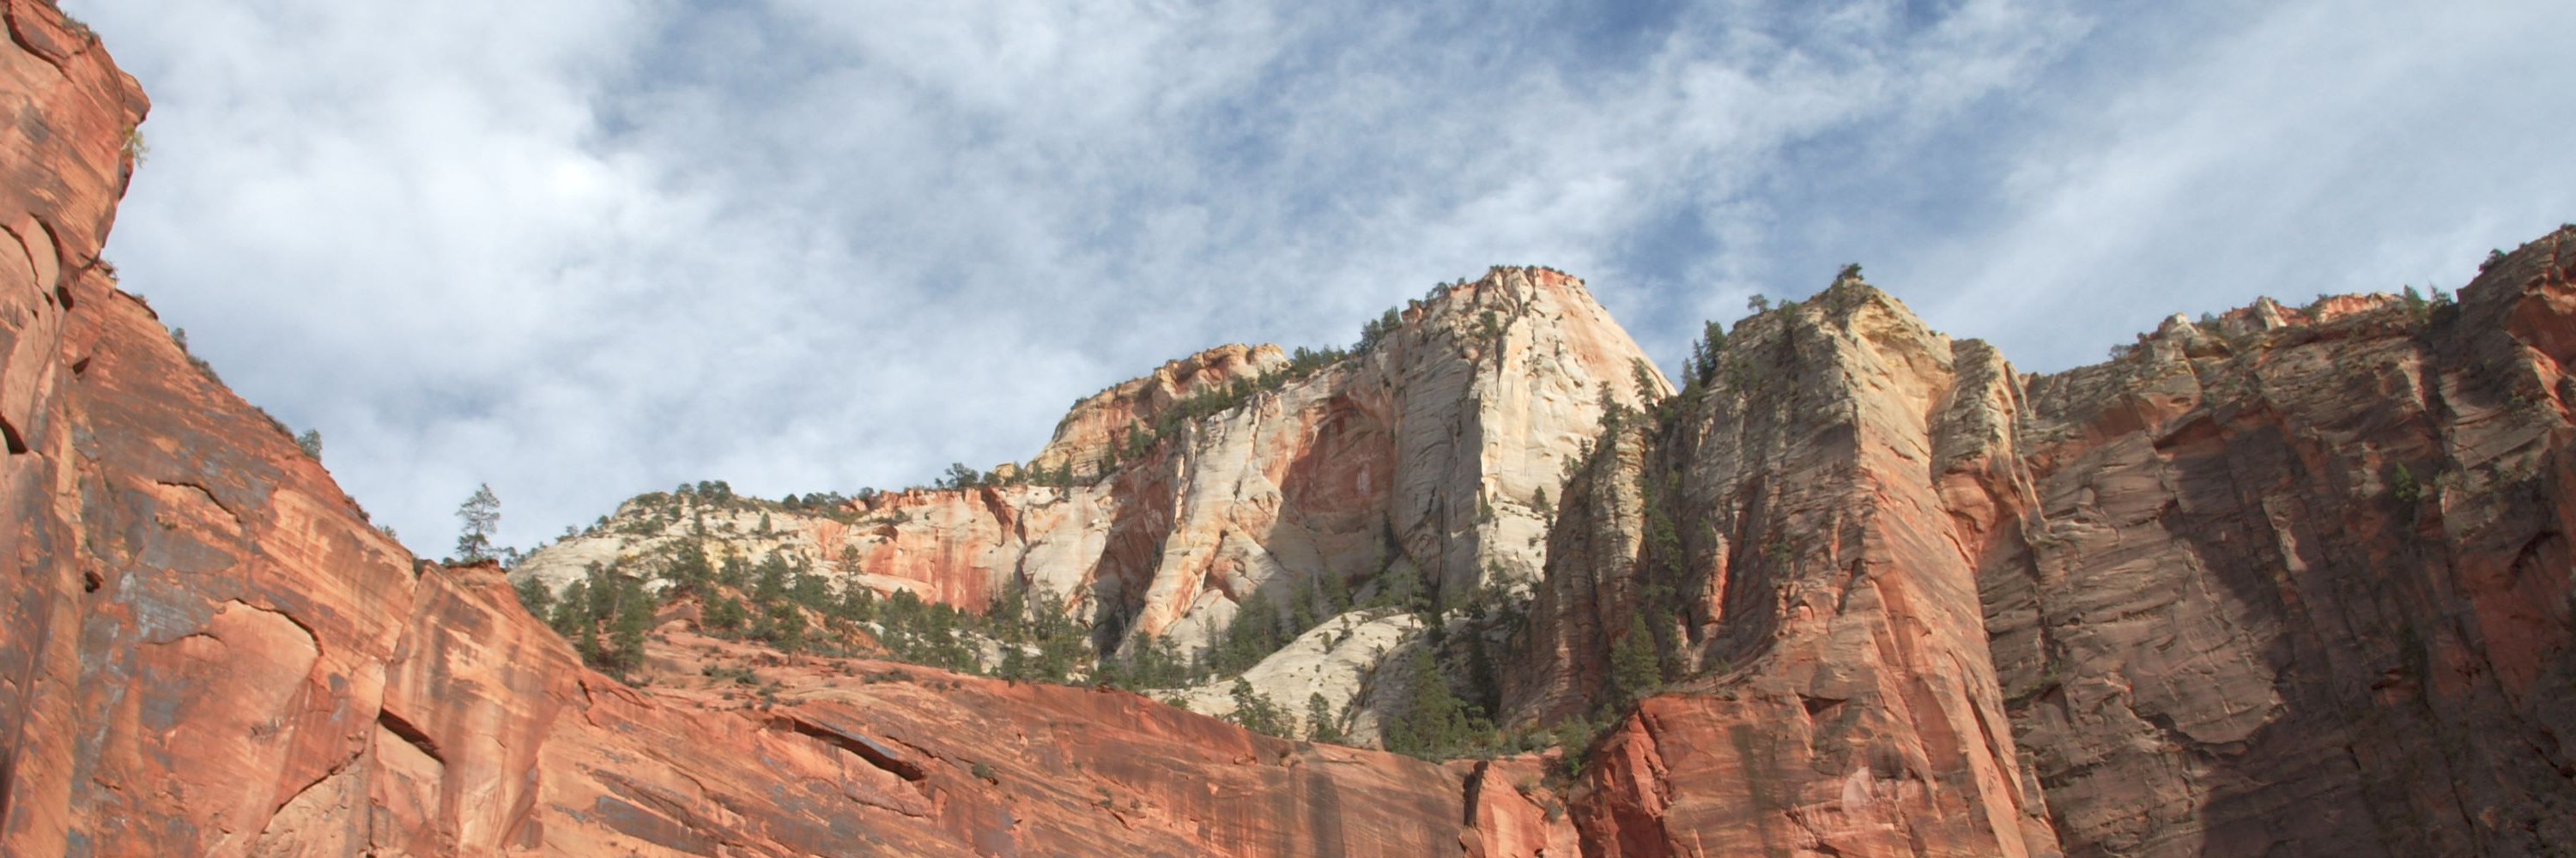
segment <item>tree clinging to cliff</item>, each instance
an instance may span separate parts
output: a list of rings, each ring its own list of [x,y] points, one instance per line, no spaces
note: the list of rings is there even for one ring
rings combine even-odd
[[[499,500],[486,482],[459,507],[456,513],[462,524],[456,547],[457,560],[468,563],[477,563],[493,559],[491,536],[496,530],[499,517]]]

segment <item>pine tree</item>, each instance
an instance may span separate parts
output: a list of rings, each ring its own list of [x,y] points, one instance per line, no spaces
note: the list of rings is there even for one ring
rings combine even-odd
[[[553,595],[542,582],[532,576],[519,582],[515,588],[518,599],[531,615],[543,619],[549,616],[548,611],[553,600]]]
[[[458,508],[456,515],[463,522],[456,548],[458,559],[467,563],[478,563],[493,559],[491,537],[495,533],[500,516],[498,499],[487,484],[480,484],[474,494]]]
[[[1307,705],[1307,737],[1311,742],[1340,743],[1344,737],[1338,720],[1331,709],[1329,702],[1321,693],[1311,693]]]
[[[1611,658],[1611,686],[1614,700],[1621,706],[1648,695],[1662,681],[1657,651],[1641,612],[1631,615],[1631,621],[1625,633],[1613,644]]]
[[[640,583],[630,578],[621,590],[618,611],[611,624],[608,659],[621,674],[642,665],[644,640],[654,617],[654,600],[642,590]]]
[[[706,609],[705,624],[708,629],[724,635],[739,631],[747,620],[747,612],[741,601],[731,596],[725,596],[718,599]]]
[[[1286,714],[1266,696],[1258,694],[1247,681],[1238,676],[1230,690],[1230,696],[1235,705],[1235,710],[1229,720],[1247,730],[1276,736],[1286,734]]]
[[[1428,645],[1416,648],[1410,663],[1412,681],[1402,710],[1393,720],[1387,735],[1387,749],[1423,758],[1436,758],[1452,756],[1491,732],[1491,725],[1451,691]]]

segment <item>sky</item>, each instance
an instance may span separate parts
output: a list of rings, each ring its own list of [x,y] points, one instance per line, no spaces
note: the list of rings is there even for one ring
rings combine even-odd
[[[756,496],[926,484],[951,461],[984,466],[1033,456],[1071,402],[1176,357],[1221,343],[1344,344],[1385,307],[1497,264],[1547,264],[1581,277],[1649,351],[1676,366],[1704,319],[1735,320],[1753,295],[1803,299],[1851,261],[1944,332],[1996,342],[2025,372],[2090,363],[2167,315],[2411,284],[2457,288],[2483,257],[2576,219],[2563,34],[2576,31],[2576,4],[2273,2],[1521,2],[1483,6],[1354,2],[915,2],[584,0],[357,3],[334,0],[60,0],[150,92],[149,145],[105,255],[241,396],[325,440],[323,461],[351,494],[425,557],[453,550],[458,504],[486,482],[502,501],[500,542],[530,548],[638,493],[713,478]]]

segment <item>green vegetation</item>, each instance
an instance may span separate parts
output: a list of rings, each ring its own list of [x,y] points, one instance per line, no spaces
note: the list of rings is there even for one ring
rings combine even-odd
[[[1650,695],[1663,683],[1663,665],[1642,615],[1632,615],[1626,630],[1613,644],[1611,655],[1610,698],[1621,707]]]
[[[1727,341],[1727,332],[1719,322],[1705,320],[1702,337],[1693,343],[1692,352],[1685,365],[1685,382],[1683,394],[1686,399],[1696,401],[1698,392],[1715,382],[1721,354]]]
[[[1341,717],[1332,708],[1329,701],[1320,692],[1311,693],[1307,702],[1306,722],[1308,730],[1306,738],[1310,741],[1328,743],[1341,743],[1345,739],[1340,724]]]
[[[1259,694],[1242,678],[1238,677],[1234,681],[1229,693],[1236,710],[1225,719],[1250,731],[1283,737],[1289,733],[1289,721],[1287,713],[1265,695]]]
[[[321,458],[323,447],[322,437],[318,430],[309,429],[304,432],[295,436],[295,442],[304,455],[317,461]]]
[[[2423,488],[2403,463],[2398,463],[2393,467],[2389,480],[2389,495],[2399,506],[2399,511],[2403,521],[2411,524],[2415,521],[2420,503],[2424,493]]]
[[[644,637],[653,624],[658,601],[645,590],[642,580],[613,567],[592,564],[585,577],[567,586],[543,615],[557,633],[572,641],[587,666],[623,678],[642,663]],[[520,599],[534,614],[545,601],[541,585],[531,590],[532,581],[519,584]]]
[[[1353,351],[1364,353],[1371,351],[1381,344],[1385,338],[1401,330],[1403,323],[1397,310],[1390,308],[1384,312],[1382,316],[1365,324],[1360,338]]]
[[[1409,663],[1410,686],[1400,712],[1393,718],[1386,734],[1387,750],[1427,758],[1458,756],[1476,746],[1490,742],[1495,728],[1481,713],[1473,710],[1452,691],[1432,655],[1430,646],[1416,649]]]
[[[458,508],[456,515],[462,523],[456,546],[456,559],[464,563],[476,563],[494,560],[492,537],[500,519],[499,502],[488,484],[479,484],[477,490]]]

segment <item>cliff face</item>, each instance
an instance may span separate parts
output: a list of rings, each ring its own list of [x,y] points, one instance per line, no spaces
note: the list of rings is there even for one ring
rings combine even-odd
[[[1186,651],[1206,645],[1255,591],[1285,605],[1293,589],[1328,576],[1364,595],[1394,576],[1456,596],[1490,581],[1526,587],[1543,565],[1545,521],[1537,507],[1594,430],[1603,401],[1637,403],[1643,354],[1574,278],[1545,269],[1495,269],[1480,281],[1442,288],[1404,311],[1401,325],[1370,349],[1273,386],[1253,382],[1288,369],[1277,348],[1228,346],[1183,359],[1078,403],[1028,469],[1038,475],[1070,470],[1071,485],[1026,483],[890,494],[835,515],[780,509],[716,511],[712,538],[748,555],[781,547],[880,592],[902,589],[975,611],[1007,587],[1058,593],[1091,622],[1134,636],[1168,636]],[[562,585],[589,563],[644,554],[698,525],[695,511],[656,518],[630,507],[606,528],[541,549],[514,573]],[[1244,388],[1212,414],[1185,416],[1183,401]],[[1148,448],[1128,450],[1130,436],[1168,429]],[[1647,395],[1663,395],[1665,382],[1649,368]]]
[[[2451,308],[2417,310],[2396,299],[2335,299],[2301,312],[2264,305],[2199,327],[2179,319],[2114,363],[2032,381],[2021,431],[2024,467],[2009,505],[2022,520],[1986,557],[1979,572],[1999,672],[2033,770],[2078,855],[2252,855],[2283,847],[2337,855],[2562,854],[2576,839],[2576,693],[2576,651],[2570,648],[2571,441],[2568,366],[2576,293],[2567,280],[2576,231],[2563,229],[2490,265]]]
[[[1430,295],[1370,350],[1193,415],[1195,398],[1282,370],[1276,350],[1220,348],[1084,401],[1035,461],[1042,471],[1104,458],[1134,425],[1169,426],[1159,441],[1071,483],[907,492],[837,509],[642,507],[529,563],[534,576],[647,550],[697,527],[746,552],[786,546],[862,583],[974,606],[1005,585],[1052,589],[1116,629],[1202,641],[1250,593],[1328,574],[1364,590],[1410,573],[1448,593],[1503,579],[1529,588],[1495,715],[1519,727],[1605,716],[1575,778],[1552,753],[1443,763],[1259,736],[1125,692],[1010,683],[890,663],[787,655],[696,634],[687,605],[665,612],[628,684],[598,674],[521,606],[497,569],[421,565],[382,535],[275,423],[224,389],[97,260],[147,102],[84,32],[36,0],[1,0],[0,90],[14,114],[0,134],[0,224],[21,252],[0,254],[0,489],[15,524],[0,535],[0,855],[1547,855],[2562,855],[2576,839],[2576,556],[2566,536],[2576,524],[2576,227],[2494,259],[2454,306],[2367,296],[2170,322],[2102,366],[2022,377],[1987,346],[1934,334],[1890,297],[1855,281],[1738,325],[1706,380],[1673,397],[1571,277],[1513,268]],[[1281,686],[1350,687],[1374,666],[1351,648],[1404,641],[1419,620],[1399,615],[1315,630],[1249,673]]]
[[[1576,817],[1603,855],[1770,854],[1911,855],[2051,855],[2058,849],[2037,787],[2026,775],[1991,667],[1977,593],[1977,550],[1996,513],[1972,502],[1997,461],[2008,463],[2014,389],[1993,350],[1933,334],[1882,292],[1848,281],[1813,299],[1737,325],[1707,389],[1668,402],[1609,436],[1569,487],[1547,576],[1534,601],[1521,671],[1505,677],[1506,717],[1528,723],[1579,714],[1615,690],[1619,640],[1653,655],[1689,692],[1646,700],[1602,738]]]
[[[1258,736],[1125,693],[1021,685],[891,665],[779,659],[673,630],[653,647],[641,690],[585,670],[567,644],[528,615],[495,569],[416,566],[277,428],[189,359],[146,308],[92,264],[127,168],[120,143],[145,107],[134,86],[48,6],[13,0],[4,8],[16,39],[0,60],[18,114],[0,153],[0,218],[26,253],[0,254],[7,452],[0,483],[15,526],[0,530],[9,575],[0,597],[0,854],[84,856],[487,855],[1173,855],[1450,854],[1523,855],[1572,831],[1542,818],[1533,762],[1447,765]]]
[[[2576,838],[2576,768],[2564,743],[2576,705],[2576,651],[2570,651],[2570,357],[2576,229],[2564,229],[2492,262],[2453,307],[2382,296],[2328,299],[2301,311],[2266,303],[2197,325],[2178,318],[2106,364],[2047,377],[2017,377],[1989,347],[1932,335],[1891,299],[1855,282],[1738,326],[1706,394],[1669,403],[1670,416],[1610,436],[1570,485],[1518,674],[1505,677],[1508,715],[1529,722],[1579,713],[1611,696],[1617,642],[1634,631],[1657,635],[1677,688],[1630,711],[1601,742],[1576,809],[1588,842],[1613,855],[1693,854],[1695,849],[1840,854],[2270,855],[2559,854]]]

